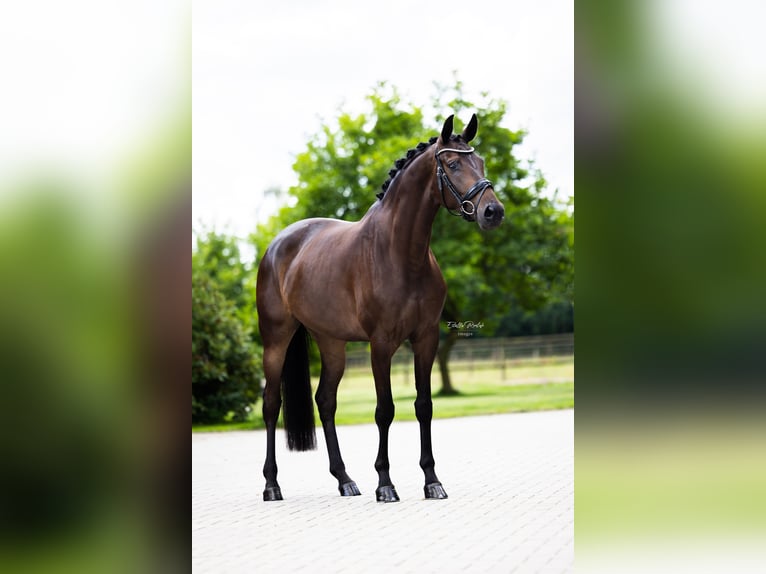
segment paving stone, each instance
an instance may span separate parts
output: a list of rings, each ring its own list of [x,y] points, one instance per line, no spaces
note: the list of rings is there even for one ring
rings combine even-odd
[[[389,504],[375,503],[377,476],[373,466],[378,440],[376,425],[339,426],[338,437],[347,469],[362,491],[362,497],[339,497],[335,480],[329,473],[322,431],[317,433],[318,449],[307,453],[288,452],[281,429],[278,436],[277,461],[284,502],[262,502],[265,431],[192,434],[192,563],[194,573],[247,572],[375,573],[526,572],[572,572],[573,555],[573,410],[434,420],[433,442],[438,474],[450,498],[443,500],[425,500],[419,458],[419,434],[417,422],[393,422],[390,433],[391,476],[402,502]]]

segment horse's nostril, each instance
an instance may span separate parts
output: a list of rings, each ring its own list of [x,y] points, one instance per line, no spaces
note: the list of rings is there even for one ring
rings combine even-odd
[[[486,219],[490,219],[494,220],[501,219],[504,215],[504,210],[502,206],[494,203],[488,205],[485,209],[484,216]]]

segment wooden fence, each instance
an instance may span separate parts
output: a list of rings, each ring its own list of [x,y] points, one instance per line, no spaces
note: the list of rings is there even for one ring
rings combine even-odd
[[[574,355],[574,333],[508,338],[461,338],[456,341],[450,356],[450,372],[472,372],[476,369],[500,369],[504,379],[506,369],[521,361],[562,357],[570,357]],[[392,376],[399,374],[407,380],[411,375],[413,356],[411,350],[404,344],[392,358]],[[346,371],[370,369],[369,344],[365,347],[347,351]],[[434,372],[438,374],[438,366],[434,365]]]

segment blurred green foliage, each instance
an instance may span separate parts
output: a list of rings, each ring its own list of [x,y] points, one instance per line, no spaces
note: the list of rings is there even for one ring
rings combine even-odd
[[[149,531],[167,537],[166,521],[156,518],[171,498],[160,504],[153,497],[177,460],[173,454],[175,385],[174,337],[164,324],[167,314],[148,312],[159,288],[154,276],[144,275],[143,235],[124,236],[107,223],[110,214],[97,209],[62,177],[30,174],[25,184],[10,188],[0,220],[0,365],[2,384],[0,454],[4,462],[0,488],[0,570],[11,572],[128,572],[144,569],[144,562],[156,559],[156,550],[145,536]],[[167,245],[151,244],[152,253],[167,253]],[[188,316],[188,305],[174,292],[172,296]],[[163,289],[173,290],[173,281],[161,284]],[[176,270],[166,266],[172,279]]]
[[[600,571],[622,571],[628,563],[636,571],[698,572],[711,569],[711,560],[731,540],[754,536],[762,564],[763,509],[758,492],[766,482],[763,460],[766,317],[766,107],[763,92],[765,37],[762,32],[763,11],[757,3],[611,2],[589,0],[577,3],[576,98],[576,185],[579,214],[576,451],[576,538],[587,552],[578,552],[578,560],[618,551]],[[738,554],[725,555],[723,571],[740,571]],[[751,86],[736,82],[732,71],[753,70]],[[650,562],[638,562],[659,545],[664,549]]]
[[[250,275],[241,260],[236,241],[213,232],[197,237],[196,248],[192,256],[192,423],[210,423],[245,420],[259,397],[262,372],[260,348],[252,338],[256,319],[254,302],[246,283]]]
[[[2,477],[3,509],[0,527],[3,537],[25,540],[42,531],[53,534],[92,520],[102,508],[105,493],[119,483],[119,474],[127,470],[120,454],[131,447],[128,431],[133,400],[129,386],[133,372],[129,359],[136,346],[128,333],[128,314],[114,299],[128,296],[121,271],[109,266],[109,249],[102,243],[93,242],[89,231],[82,229],[80,215],[63,196],[67,191],[60,182],[42,181],[25,186],[24,199],[0,219],[0,364],[2,368],[3,398],[0,409],[3,426],[0,450],[5,461]],[[109,427],[110,433],[92,432]]]
[[[255,274],[252,264],[244,262],[237,239],[222,232],[206,231],[196,233],[195,243],[192,253],[192,274],[206,275],[224,298],[232,304],[244,329],[252,332],[253,337],[257,337],[257,309],[255,303]]]
[[[679,56],[667,47],[683,50],[684,29],[693,23],[673,20],[661,4],[586,2],[578,6],[582,33],[578,54],[576,181],[579,205],[588,218],[579,237],[578,282],[578,343],[598,360],[579,363],[586,382],[601,382],[593,397],[637,388],[666,392],[689,384],[719,395],[733,384],[753,389],[763,377],[762,343],[766,334],[766,252],[762,247],[766,242],[766,161],[766,110],[752,110],[744,124],[726,102],[716,97],[717,88],[689,80],[689,70],[670,66]]]
[[[456,332],[447,330],[446,321],[479,321],[484,324],[483,335],[492,335],[512,309],[528,312],[559,303],[574,305],[574,206],[572,200],[562,201],[555,192],[549,194],[544,177],[532,164],[517,157],[515,148],[523,142],[524,132],[504,128],[508,103],[484,95],[479,102],[468,101],[463,94],[461,82],[456,79],[453,87],[437,86],[430,108],[468,117],[475,112],[479,120],[478,135],[472,144],[484,159],[487,177],[495,183],[495,193],[505,205],[506,219],[499,229],[483,233],[477,226],[452,217],[444,210],[439,211],[432,230],[431,245],[447,281],[448,294],[443,315],[444,340],[439,356],[445,392],[452,391],[447,367],[450,349],[457,337]],[[438,134],[446,114],[424,120],[423,108],[403,101],[395,87],[380,83],[367,97],[367,111],[354,115],[342,111],[309,140],[306,150],[297,156],[294,167],[299,182],[286,191],[285,206],[250,236],[258,258],[281,229],[298,220],[311,217],[329,217],[358,221],[366,212],[396,159],[418,143]]]
[[[187,483],[188,423],[189,246],[191,139],[191,89],[173,68],[177,55],[189,65],[177,43],[189,40],[183,23],[171,22],[175,10],[188,14],[188,7],[177,3],[160,15],[150,3],[121,6],[69,5],[63,9],[44,3],[34,6],[14,5],[3,11],[3,51],[4,91],[13,103],[29,99],[29,106],[7,108],[21,120],[3,127],[0,148],[0,379],[2,383],[0,457],[0,571],[20,574],[51,572],[143,572],[184,570],[173,555],[187,539],[188,524],[179,525],[189,504],[180,485]],[[123,46],[125,36],[115,23],[149,23],[129,30],[142,41]],[[103,95],[127,92],[127,98],[112,100]],[[32,42],[27,31],[38,30]]]

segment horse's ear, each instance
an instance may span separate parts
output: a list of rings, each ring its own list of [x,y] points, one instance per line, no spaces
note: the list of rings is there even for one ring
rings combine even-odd
[[[478,120],[476,114],[474,113],[471,118],[471,119],[466,127],[463,131],[462,136],[463,139],[466,143],[471,141],[476,135],[478,126]]]
[[[441,139],[444,144],[448,143],[452,134],[453,128],[454,114],[448,117],[445,121],[441,133]]]

